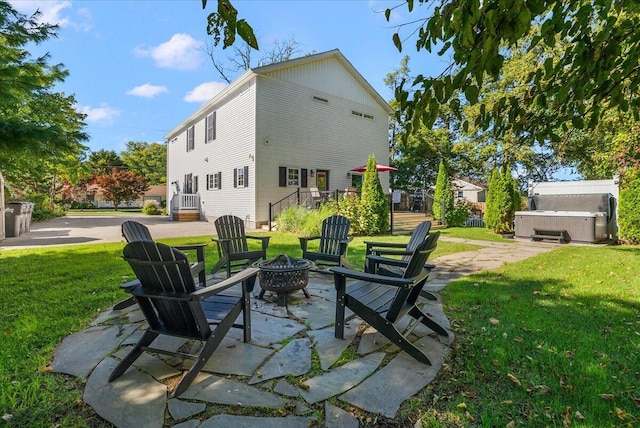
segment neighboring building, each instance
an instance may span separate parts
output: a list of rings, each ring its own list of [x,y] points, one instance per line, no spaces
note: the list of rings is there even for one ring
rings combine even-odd
[[[221,92],[167,134],[167,198],[170,202],[173,220],[202,219],[211,220],[226,214],[232,214],[245,219],[249,228],[266,224],[270,217],[269,206],[298,190],[307,191],[312,187],[325,191],[343,190],[353,185],[357,177],[350,169],[366,164],[369,155],[374,154],[378,163],[387,165],[389,156],[388,139],[388,125],[391,108],[337,49],[318,54],[248,70]],[[388,191],[388,174],[379,174],[383,187]]]
[[[124,202],[120,204],[120,208],[129,207],[142,208],[145,202],[152,200],[156,201],[161,208],[166,203],[167,185],[150,185],[149,188],[142,197],[135,200]],[[106,200],[100,186],[94,184],[87,187],[86,193],[74,198],[77,202],[89,202],[97,208],[114,208],[113,202]]]
[[[487,186],[479,181],[460,179],[454,179],[452,182],[452,186],[454,190],[454,200],[464,199],[470,202],[479,203],[484,203],[486,200],[486,192]]]

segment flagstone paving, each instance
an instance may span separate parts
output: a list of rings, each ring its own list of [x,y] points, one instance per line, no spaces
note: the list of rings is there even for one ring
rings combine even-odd
[[[346,324],[344,340],[334,338],[335,289],[332,275],[312,273],[308,288],[311,297],[307,299],[301,291],[288,295],[288,307],[278,307],[276,296],[266,295],[264,301],[252,297],[252,342],[243,344],[241,331],[232,330],[184,394],[176,398],[169,397],[171,381],[192,364],[177,358],[145,354],[117,380],[108,383],[108,377],[119,361],[138,340],[144,328],[144,319],[136,306],[100,314],[89,328],[66,338],[56,351],[51,366],[53,371],[87,378],[83,398],[101,417],[119,427],[306,427],[314,425],[333,427],[359,427],[354,408],[393,419],[403,402],[421,390],[434,379],[441,367],[454,337],[452,332],[446,337],[437,336],[421,323],[409,335],[429,355],[431,366],[418,363],[356,317]],[[504,263],[520,260],[554,248],[555,244],[522,242],[496,243],[466,241],[482,245],[479,251],[454,254],[433,260],[437,267],[425,288],[434,293],[438,300],[424,300],[424,311],[448,330],[450,325],[437,294],[451,280],[467,274],[498,267]],[[182,347],[199,346],[181,339],[161,336],[157,340],[164,349],[177,350]],[[211,405],[226,406],[229,414],[211,414]],[[348,362],[338,363],[345,350],[350,347],[355,351]],[[259,415],[262,411],[271,417],[243,416],[236,413]],[[255,409],[238,412],[241,408]]]

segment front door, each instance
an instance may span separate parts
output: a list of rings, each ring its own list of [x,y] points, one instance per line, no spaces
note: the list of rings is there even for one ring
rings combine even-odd
[[[329,171],[325,170],[317,170],[316,175],[317,173],[316,184],[319,191],[328,191],[329,189]]]

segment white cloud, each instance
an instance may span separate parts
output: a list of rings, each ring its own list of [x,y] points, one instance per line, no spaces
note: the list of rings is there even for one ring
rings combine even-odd
[[[214,81],[210,82],[206,82],[197,86],[192,90],[187,93],[183,99],[187,102],[203,102],[207,101],[211,99],[225,88],[228,84],[221,82],[217,82]]]
[[[165,92],[169,92],[167,87],[163,86],[152,85],[148,83],[135,87],[125,92],[127,95],[131,95],[139,97],[148,98],[152,98],[160,94]]]
[[[71,19],[70,14],[73,6],[71,1],[29,0],[14,1],[10,2],[13,8],[23,14],[30,15],[38,11],[41,13],[38,22],[58,25],[61,27],[70,27],[80,31],[88,31],[91,27],[91,16],[87,9],[77,9],[78,20]]]
[[[132,52],[139,57],[151,57],[155,62],[158,67],[185,71],[197,69],[203,61],[202,42],[192,38],[189,34],[179,33],[173,35],[170,40],[154,47],[137,46]]]
[[[82,106],[78,106],[77,109],[80,112],[87,115],[86,120],[87,122],[100,124],[107,125],[113,124],[116,118],[120,116],[121,111],[110,107],[106,105],[100,107]]]

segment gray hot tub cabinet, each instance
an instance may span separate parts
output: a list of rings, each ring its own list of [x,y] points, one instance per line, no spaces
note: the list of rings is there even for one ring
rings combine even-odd
[[[519,211],[515,213],[515,237],[529,238],[534,235],[534,229],[555,230],[559,231],[566,230],[570,241],[584,242],[591,243],[602,241],[608,239],[607,226],[607,214],[603,212],[558,211],[557,211]]]

